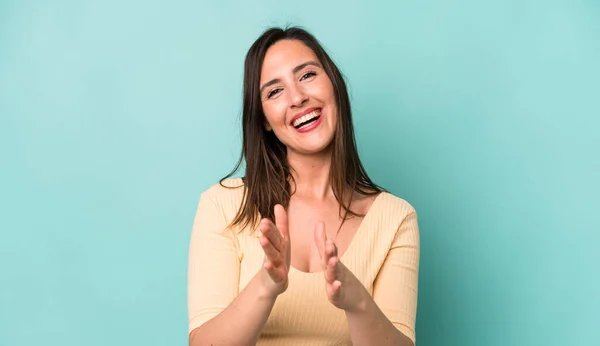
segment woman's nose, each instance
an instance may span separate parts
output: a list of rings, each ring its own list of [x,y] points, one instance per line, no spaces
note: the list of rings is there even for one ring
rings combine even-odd
[[[293,87],[289,88],[290,102],[292,107],[301,107],[308,100],[308,96],[306,95],[302,89],[295,86],[291,86]]]

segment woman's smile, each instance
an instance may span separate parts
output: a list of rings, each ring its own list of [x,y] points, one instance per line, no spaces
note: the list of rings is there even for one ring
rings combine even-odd
[[[312,107],[298,114],[292,119],[291,124],[298,132],[303,133],[308,132],[318,127],[321,122],[322,118],[322,109],[320,108]]]

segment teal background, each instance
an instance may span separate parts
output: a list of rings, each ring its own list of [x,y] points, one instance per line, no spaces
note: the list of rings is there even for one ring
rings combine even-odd
[[[0,10],[0,345],[183,345],[187,343],[186,278],[189,235],[199,195],[233,167],[239,150],[242,70],[245,51],[269,25],[302,24],[320,39],[349,80],[357,137],[364,164],[374,180],[414,205],[419,214],[422,249],[417,333],[418,345],[600,345],[599,209],[600,177],[600,3],[596,1],[403,1],[399,2],[315,1],[293,2],[259,1],[1,1]]]

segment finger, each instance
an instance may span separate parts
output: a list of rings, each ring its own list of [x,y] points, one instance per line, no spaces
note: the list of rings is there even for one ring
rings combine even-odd
[[[259,242],[265,254],[269,260],[270,261],[271,261],[274,266],[277,266],[281,264],[281,257],[279,251],[276,250],[271,242],[264,236],[260,238]]]
[[[326,241],[325,228],[324,223],[321,221],[316,224],[314,232],[314,238],[317,249],[320,257],[323,258],[325,250],[325,239]]]
[[[327,265],[325,271],[325,278],[327,282],[331,284],[335,281],[339,279],[337,273],[337,265],[339,261],[340,260],[336,257],[332,257],[328,260]]]
[[[332,239],[327,239],[325,245],[326,243],[326,256],[331,257],[337,257],[337,247],[335,243]]]
[[[273,245],[276,250],[281,251],[281,243],[282,241],[281,236],[277,230],[275,225],[268,219],[261,220],[260,229],[263,234]]]
[[[282,279],[279,271],[275,270],[275,269],[274,265],[270,262],[268,261],[264,263],[263,267],[267,272],[267,273],[272,280],[277,283],[282,281]]]
[[[341,285],[341,281],[337,280],[333,282],[332,287],[332,295],[335,297],[339,296]]]
[[[278,204],[274,207],[275,220],[275,224],[280,233],[284,240],[285,239],[289,239],[289,233],[287,213],[285,209],[282,205]]]
[[[331,258],[332,258],[335,251],[335,245],[333,241],[329,239],[325,241],[325,247],[324,254],[322,258],[322,264],[325,269],[329,266],[329,262]]]
[[[342,283],[338,280],[337,280],[330,284],[328,283],[326,288],[328,296],[330,300],[335,300],[339,299],[341,292],[340,288],[341,288]]]

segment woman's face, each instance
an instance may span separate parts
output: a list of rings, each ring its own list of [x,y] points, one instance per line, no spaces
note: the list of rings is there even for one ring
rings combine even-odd
[[[337,121],[337,108],[332,83],[314,52],[300,41],[296,40],[280,40],[267,50],[263,63],[260,81],[262,107],[267,121],[265,125],[267,130],[272,130],[280,141],[287,146],[288,150],[304,154],[311,154],[320,152],[327,148],[331,142],[334,135]]]

